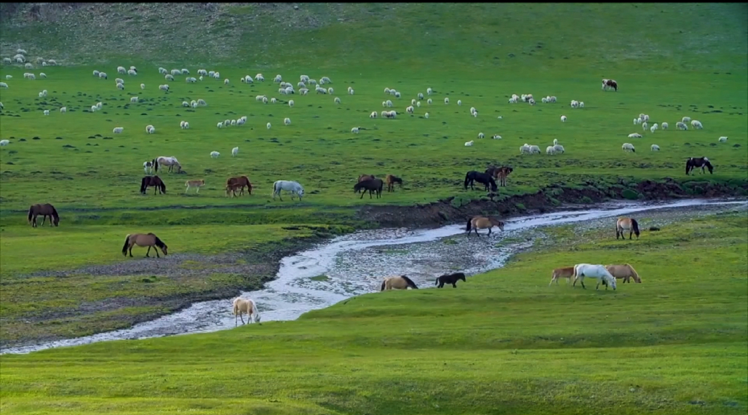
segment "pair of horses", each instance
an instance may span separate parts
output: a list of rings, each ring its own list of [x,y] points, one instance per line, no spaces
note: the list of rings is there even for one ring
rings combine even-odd
[[[499,186],[506,187],[506,180],[509,174],[513,171],[513,167],[503,166],[500,167],[496,166],[490,166],[486,169],[485,173],[490,175],[499,182]]]
[[[705,168],[709,170],[710,174],[713,174],[713,169],[714,169],[712,165],[707,157],[703,157],[697,158],[689,157],[686,163],[686,175],[689,175],[694,169],[699,168],[701,169],[701,173],[705,175]]]
[[[239,194],[240,196],[244,194],[244,188],[246,187],[248,190],[248,194],[251,195],[252,193],[252,185],[247,176],[230,177],[226,183],[226,196],[228,196],[230,191],[232,193],[232,197],[236,197],[236,191],[239,190],[240,192]]]
[[[398,289],[418,289],[417,285],[409,278],[404,275],[399,276],[390,276],[384,278],[379,291]],[[457,272],[459,273],[445,274],[436,278],[435,285],[441,288],[446,284],[452,284],[455,289],[456,287],[456,282],[460,280],[466,281],[465,273]]]
[[[158,258],[160,258],[157,247],[160,248],[164,255],[167,256],[167,245],[153,233],[149,233],[147,234],[128,234],[125,239],[124,245],[122,251],[123,256],[127,256],[128,252],[130,257],[133,257],[132,252],[132,248],[136,245],[142,247],[149,247],[145,257],[150,257],[149,254],[152,247]]]
[[[474,231],[477,236],[481,236],[478,232],[479,229],[488,229],[487,237],[491,236],[492,230],[494,226],[498,227],[501,231],[505,231],[504,230],[505,223],[501,221],[494,217],[478,215],[473,217],[468,220],[466,228],[468,238],[473,231]]]
[[[605,266],[606,270],[616,279],[623,279],[623,283],[629,283],[632,278],[637,284],[642,282],[640,277],[636,270],[629,263],[618,265],[613,264]],[[554,269],[552,273],[552,278],[549,284],[549,286],[556,282],[557,286],[559,278],[566,278],[568,284],[568,280],[572,280],[574,276],[574,267],[563,267]]]
[[[164,183],[159,176],[144,176],[141,181],[140,193],[146,195],[148,187],[154,187],[154,195],[160,191],[161,194],[166,194],[166,187]]]
[[[403,185],[403,180],[399,177],[395,176],[391,174],[387,174],[385,177],[384,184],[386,184],[388,192],[394,192],[395,184],[399,184],[401,190]],[[358,177],[357,182],[359,183],[366,180],[370,180],[377,179],[376,176],[368,174],[362,174]],[[355,192],[359,192],[364,189],[359,189]]]
[[[372,192],[376,194],[377,198],[380,198],[384,184],[382,180],[371,175],[361,175],[358,182],[353,186],[354,193],[361,193],[361,200],[368,190],[371,200],[372,196]]]
[[[56,210],[53,205],[49,204],[36,204],[31,206],[30,207],[28,213],[28,221],[33,227],[37,227],[37,223],[36,220],[39,215],[43,215],[43,221],[41,225],[43,226],[48,216],[50,221],[50,227],[53,226],[57,227],[59,224],[60,218]]]

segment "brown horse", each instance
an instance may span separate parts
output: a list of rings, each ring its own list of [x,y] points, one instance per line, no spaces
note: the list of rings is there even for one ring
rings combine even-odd
[[[549,286],[555,281],[558,285],[558,278],[567,278],[567,285],[569,280],[573,277],[574,271],[574,267],[564,267],[562,268],[557,268],[553,270],[552,275],[552,279]]]
[[[355,184],[353,189],[355,193],[357,193],[362,190],[360,199],[362,199],[368,189],[370,196],[370,200],[372,197],[372,192],[375,192],[378,198],[380,199],[384,183],[381,179],[375,179],[364,180]]]
[[[37,227],[36,219],[38,215],[43,215],[43,219],[42,226],[43,226],[48,215],[50,218],[50,226],[58,226],[60,219],[58,214],[55,208],[50,204],[36,204],[31,206],[30,207],[28,213],[28,221],[33,227]]]
[[[359,183],[365,180],[369,180],[377,178],[373,175],[367,174],[362,174],[358,176],[357,183]],[[360,192],[360,189],[356,191],[356,193]]]
[[[636,283],[642,283],[641,279],[635,269],[629,264],[624,264],[622,265],[606,265],[606,268],[610,274],[619,279],[622,278],[624,283],[629,283],[632,277]]]
[[[149,253],[152,247],[156,253],[157,257],[160,258],[158,251],[155,247],[160,248],[165,256],[167,255],[167,245],[154,234],[151,233],[146,234],[131,234],[127,235],[122,250],[122,255],[126,257],[129,249],[129,256],[133,258],[132,251],[133,246],[136,245],[143,247],[149,247],[145,257],[149,257]]]
[[[387,186],[387,191],[390,192],[394,192],[394,187],[395,183],[398,183],[402,189],[403,182],[402,179],[396,176],[389,174],[387,174],[385,179]]]
[[[632,233],[637,235],[637,240],[640,235],[640,231],[638,226],[638,222],[634,219],[629,217],[622,217],[617,219],[616,226],[616,238],[619,239],[620,234],[621,239],[625,240],[624,231],[629,231],[629,239],[632,240]]]
[[[483,216],[479,216],[475,216],[468,220],[466,229],[468,238],[473,230],[479,237],[478,229],[489,229],[487,236],[491,235],[493,226],[497,226],[502,232],[504,229],[504,222],[501,221],[493,217],[487,216]]]
[[[162,180],[157,176],[146,176],[142,178],[140,192],[145,195],[148,187],[153,186],[154,188],[154,196],[159,190],[161,194],[166,194],[166,187]]]
[[[499,186],[506,187],[506,180],[508,175],[513,171],[513,167],[511,167],[504,166],[499,168],[496,174],[496,176],[499,182]]]
[[[226,196],[228,196],[230,190],[232,193],[232,197],[234,197],[236,190],[240,190],[240,197],[244,192],[244,188],[247,187],[248,189],[248,194],[251,195],[252,189],[252,185],[247,176],[240,176],[236,177],[232,177],[227,180],[226,187]]]
[[[408,289],[406,288],[419,289],[416,285],[411,279],[404,275],[400,276],[395,276],[385,277],[381,285],[380,291],[390,290],[395,289]]]

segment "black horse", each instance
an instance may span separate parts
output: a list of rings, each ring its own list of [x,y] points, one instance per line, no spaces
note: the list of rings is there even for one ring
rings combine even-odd
[[[490,186],[490,190],[495,192],[497,189],[497,185],[491,174],[481,173],[477,171],[468,171],[465,177],[464,185],[465,191],[470,185],[471,190],[475,190],[473,186],[475,181],[485,185],[485,190],[488,191]]]
[[[691,171],[695,168],[701,168],[702,174],[705,174],[705,167],[709,170],[710,174],[713,174],[713,167],[708,158],[706,157],[694,158],[690,157],[686,162],[686,175],[689,175]]]
[[[445,274],[435,279],[435,283],[438,287],[436,288],[442,288],[446,284],[452,284],[455,289],[457,281],[461,280],[466,282],[466,278],[464,273],[460,272],[456,273],[450,274]]]
[[[360,199],[362,198],[368,189],[370,196],[370,200],[372,197],[372,192],[376,192],[377,198],[380,198],[384,184],[383,180],[376,178],[373,179],[364,180],[359,182],[354,185],[354,192],[358,192],[362,190]]]
[[[162,180],[157,176],[146,176],[142,178],[141,183],[140,192],[146,195],[147,187],[152,186],[154,187],[154,195],[159,191],[163,194],[167,193],[166,192],[166,187]]]

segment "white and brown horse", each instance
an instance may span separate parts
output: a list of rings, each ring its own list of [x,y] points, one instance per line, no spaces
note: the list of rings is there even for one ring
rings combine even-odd
[[[627,231],[629,232],[629,239],[632,239],[632,233],[636,235],[638,240],[640,233],[638,223],[635,219],[628,217],[622,217],[617,219],[616,226],[616,238],[619,239],[619,237],[625,240],[625,236],[624,232]]]
[[[705,167],[709,170],[710,174],[713,174],[713,169],[714,169],[712,165],[707,157],[703,157],[697,158],[689,157],[686,163],[686,175],[688,175],[696,168],[701,168],[701,173],[705,175]]]
[[[490,236],[492,232],[492,228],[496,226],[502,231],[504,231],[504,222],[501,221],[493,217],[487,216],[482,216],[478,215],[473,217],[468,220],[466,228],[468,238],[473,230],[477,236],[481,235],[478,232],[479,229],[488,229],[487,236]]]
[[[418,289],[417,285],[409,278],[404,275],[399,276],[393,276],[385,277],[381,285],[380,291],[390,290],[397,289],[406,289],[410,288],[414,289]]]
[[[606,268],[611,275],[618,279],[623,279],[623,283],[629,283],[632,277],[636,283],[641,283],[641,279],[635,269],[629,264],[625,264],[619,265],[612,264],[610,265],[606,265]]]
[[[616,81],[611,79],[602,79],[602,89],[604,90],[608,89],[612,89],[615,91],[617,91],[618,86]]]

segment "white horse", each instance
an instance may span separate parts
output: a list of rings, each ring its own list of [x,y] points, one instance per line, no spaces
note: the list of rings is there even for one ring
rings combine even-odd
[[[294,181],[279,180],[274,182],[273,187],[273,201],[277,195],[282,202],[281,194],[281,190],[285,190],[291,193],[291,199],[292,201],[295,194],[299,198],[300,202],[304,193],[304,189],[298,182]]]
[[[574,272],[572,277],[574,281],[572,286],[575,286],[577,280],[580,280],[582,286],[585,290],[584,281],[584,277],[595,278],[598,280],[596,287],[597,290],[601,282],[607,287],[609,286],[616,290],[616,280],[614,276],[610,274],[606,267],[600,264],[595,265],[589,264],[576,264],[574,267]]]
[[[178,172],[181,171],[181,165],[175,157],[160,156],[154,160],[153,166],[155,172],[158,172],[160,166],[167,166],[169,171],[173,171],[173,168],[176,167]]]
[[[261,319],[256,305],[252,299],[246,299],[238,297],[233,300],[233,313],[235,316],[235,328],[238,324],[237,317],[240,318],[243,324],[248,324],[243,321],[243,314],[248,314],[248,322],[252,323],[255,322],[259,323]]]

